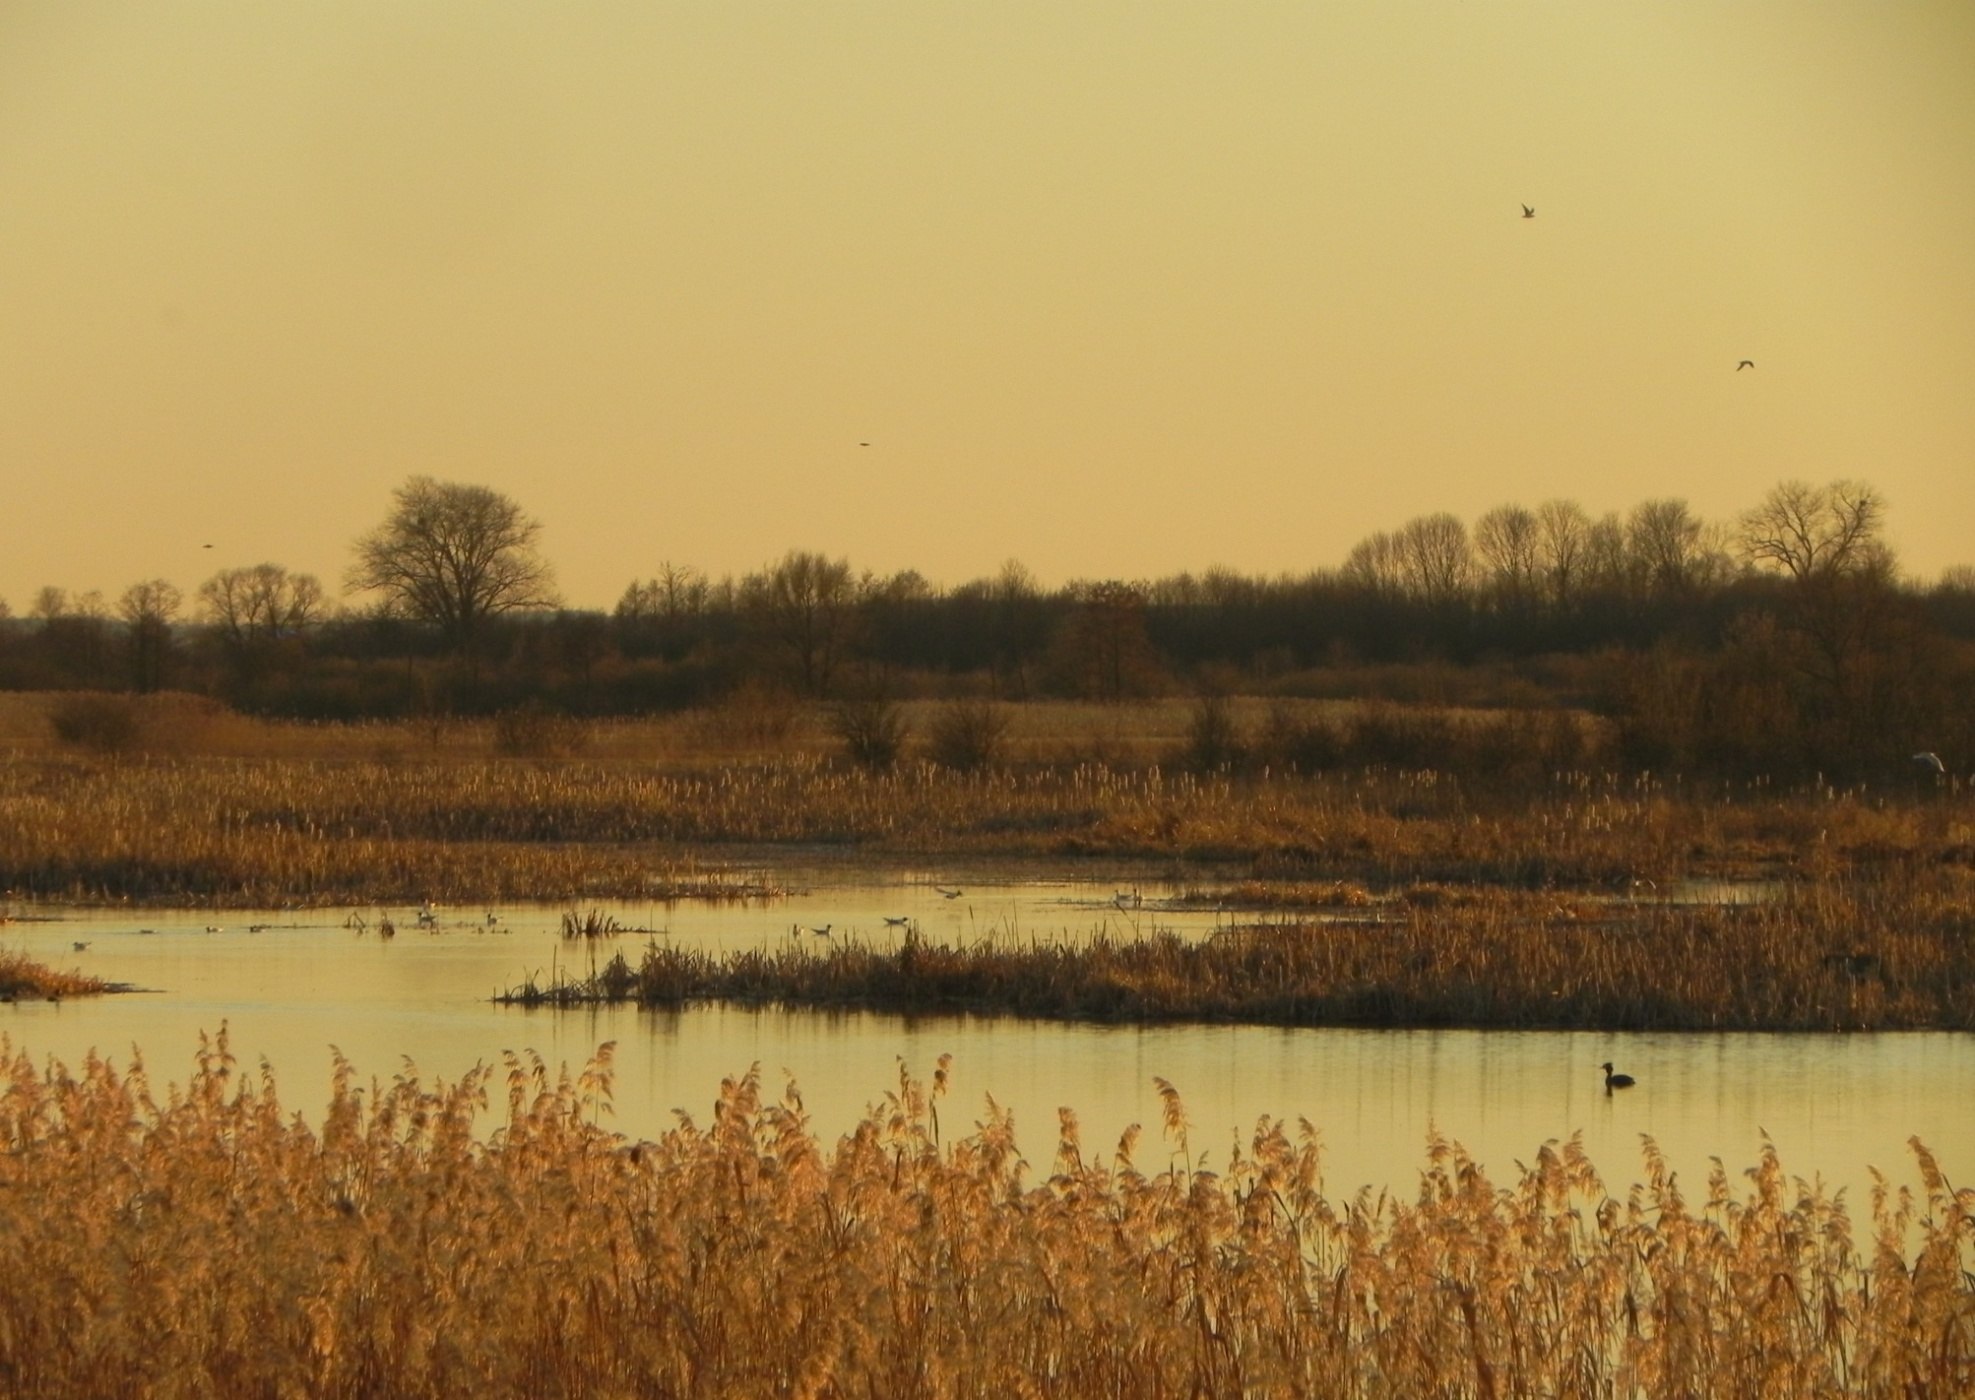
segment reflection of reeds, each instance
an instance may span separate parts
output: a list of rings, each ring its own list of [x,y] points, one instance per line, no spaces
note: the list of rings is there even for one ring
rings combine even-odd
[[[1951,1395],[1975,1386],[1975,1293],[1965,1270],[1975,1192],[1956,1192],[1918,1141],[1921,1193],[1879,1191],[1862,1221],[1818,1187],[1790,1181],[1771,1151],[1741,1180],[1719,1167],[1689,1195],[1648,1142],[1642,1182],[1611,1196],[1575,1141],[1547,1145],[1499,1186],[1453,1142],[1430,1140],[1417,1194],[1326,1196],[1318,1133],[1266,1119],[1220,1170],[1182,1157],[1177,1137],[1141,1167],[1135,1129],[1110,1154],[1085,1145],[1069,1112],[1052,1155],[1024,1158],[1007,1114],[988,1101],[970,1134],[936,1131],[950,1066],[929,1087],[905,1074],[834,1148],[818,1142],[793,1086],[771,1102],[752,1073],[726,1081],[706,1122],[686,1118],[657,1141],[629,1144],[597,1123],[610,1098],[609,1047],[576,1077],[529,1057],[428,1087],[409,1071],[365,1091],[341,1062],[318,1131],[282,1107],[270,1074],[240,1075],[221,1036],[184,1089],[155,1097],[141,1070],[37,1068],[0,1043],[0,1233],[23,1266],[0,1293],[0,1359],[10,1393],[53,1397],[140,1394],[373,1396],[778,1395]],[[1186,1113],[1172,1093],[1162,1116],[1183,1133]],[[491,1135],[475,1122],[491,1096],[500,1105]]]
[[[657,1006],[716,999],[804,1006],[851,1006],[903,1013],[948,1010],[1101,1021],[1219,1021],[1296,1025],[1792,1030],[1975,1028],[1975,912],[1962,882],[1943,879],[1793,887],[1768,902],[1737,906],[1604,902],[1425,885],[1326,919],[1235,927],[1201,940],[1160,933],[1125,940],[1104,934],[1062,943],[934,945],[913,934],[893,948],[843,941],[820,953],[793,945],[725,953],[653,944],[637,967],[557,989],[560,1002],[635,1000]],[[521,988],[505,999],[531,1001]]]

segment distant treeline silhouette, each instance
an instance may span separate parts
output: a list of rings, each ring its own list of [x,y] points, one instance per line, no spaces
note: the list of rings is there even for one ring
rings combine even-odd
[[[1880,533],[1883,502],[1859,483],[1783,484],[1730,527],[1700,521],[1682,501],[1656,500],[1594,520],[1570,502],[1498,507],[1470,526],[1448,514],[1424,516],[1360,542],[1339,567],[1270,578],[1221,569],[1149,580],[1079,580],[1048,590],[1015,561],[993,576],[943,588],[911,570],[880,577],[819,553],[795,552],[738,579],[669,564],[627,587],[612,612],[546,606],[553,580],[532,551],[536,526],[496,493],[413,478],[387,525],[363,539],[348,585],[371,605],[338,610],[315,579],[272,564],[220,570],[189,609],[166,581],[135,584],[114,605],[45,587],[22,618],[0,618],[0,689],[198,691],[248,712],[315,720],[540,710],[596,717],[713,706],[739,691],[832,701],[938,696],[1126,701],[1163,694],[1373,697],[1435,705],[1587,710],[1609,718],[1616,764],[1715,772],[1877,771],[1923,748],[1961,759],[1975,750],[1964,697],[1975,690],[1975,569],[1957,568],[1930,586],[1902,579]],[[434,597],[452,582],[415,566],[434,529],[474,530],[491,517],[503,531],[483,552],[527,590],[479,597]],[[431,511],[465,502],[472,514],[433,522]]]

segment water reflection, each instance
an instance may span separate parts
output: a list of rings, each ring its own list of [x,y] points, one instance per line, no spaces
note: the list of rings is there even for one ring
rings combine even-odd
[[[449,1080],[512,1049],[578,1068],[602,1040],[618,1041],[615,1127],[634,1136],[662,1133],[681,1110],[704,1122],[721,1080],[758,1063],[771,1091],[793,1074],[819,1134],[833,1140],[907,1068],[928,1079],[940,1054],[955,1056],[954,1091],[941,1110],[948,1135],[980,1119],[987,1094],[1012,1111],[1027,1160],[1044,1171],[1053,1155],[1059,1105],[1078,1111],[1086,1151],[1109,1151],[1129,1124],[1141,1123],[1140,1166],[1163,1166],[1177,1145],[1163,1141],[1155,1075],[1179,1088],[1192,1121],[1187,1148],[1218,1166],[1264,1115],[1308,1121],[1322,1137],[1329,1193],[1415,1187],[1430,1129],[1459,1141],[1502,1183],[1546,1141],[1577,1133],[1614,1190],[1640,1177],[1640,1135],[1652,1135],[1696,1192],[1714,1156],[1736,1171],[1754,1164],[1766,1133],[1790,1174],[1846,1187],[1862,1211],[1875,1165],[1901,1184],[1918,1183],[1904,1143],[1919,1134],[1957,1179],[1975,1159],[1975,1136],[1962,1109],[1975,1091],[1975,1038],[1959,1034],[1729,1035],[1065,1026],[972,1016],[909,1018],[716,1006],[661,1013],[622,1007],[561,1011],[493,1007],[490,996],[529,977],[578,972],[620,945],[634,958],[646,936],[719,949],[771,946],[828,923],[833,935],[884,944],[902,932],[885,919],[909,919],[929,940],[1048,940],[1165,930],[1207,935],[1228,916],[1173,906],[1173,887],[1142,882],[1136,902],[1112,884],[915,871],[885,877],[825,871],[778,877],[798,888],[785,901],[606,908],[616,919],[654,932],[577,945],[559,938],[560,908],[436,911],[437,931],[421,930],[404,910],[392,941],[345,927],[348,911],[234,913],[90,911],[9,926],[6,940],[41,959],[157,990],[130,996],[0,1008],[0,1026],[16,1049],[77,1064],[93,1048],[121,1063],[141,1047],[156,1086],[186,1078],[198,1034],[228,1024],[242,1066],[274,1065],[286,1107],[313,1117],[326,1095],[333,1044],[368,1078],[388,1079],[406,1064]],[[1599,1064],[1610,1059],[1639,1079],[1637,1088],[1607,1096]]]

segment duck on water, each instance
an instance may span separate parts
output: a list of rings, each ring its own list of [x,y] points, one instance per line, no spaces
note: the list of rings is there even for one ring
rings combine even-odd
[[[1636,1081],[1631,1075],[1620,1073],[1615,1073],[1612,1062],[1604,1062],[1601,1066],[1605,1073],[1605,1086],[1608,1092],[1617,1089],[1632,1087]]]

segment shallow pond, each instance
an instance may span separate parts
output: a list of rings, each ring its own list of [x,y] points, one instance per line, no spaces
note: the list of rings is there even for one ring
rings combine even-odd
[[[1412,1191],[1433,1129],[1463,1144],[1501,1185],[1547,1141],[1578,1133],[1614,1192],[1641,1177],[1640,1135],[1652,1135],[1696,1194],[1714,1156],[1736,1172],[1754,1164],[1767,1134],[1789,1174],[1848,1188],[1855,1210],[1864,1211],[1875,1166],[1897,1184],[1918,1185],[1906,1139],[1920,1135],[1956,1182],[1975,1176],[1975,1037],[1957,1034],[1731,1035],[1071,1026],[982,1017],[904,1017],[711,1006],[664,1013],[625,1007],[563,1011],[496,1007],[491,997],[528,979],[584,972],[619,946],[634,961],[647,937],[724,949],[852,937],[885,943],[910,919],[929,941],[1084,939],[1094,931],[1209,933],[1230,915],[1170,905],[1175,889],[951,870],[773,872],[794,893],[769,901],[597,907],[634,931],[584,943],[560,937],[561,908],[437,909],[423,926],[415,909],[390,910],[397,936],[377,938],[380,909],[236,912],[17,909],[4,941],[44,961],[152,989],[128,995],[0,1007],[0,1028],[16,1050],[77,1065],[92,1048],[122,1066],[140,1048],[156,1090],[188,1078],[199,1034],[227,1026],[241,1065],[272,1064],[285,1106],[314,1119],[326,1098],[334,1045],[366,1080],[391,1078],[411,1062],[423,1077],[452,1079],[513,1049],[579,1068],[601,1041],[617,1041],[614,1127],[636,1137],[664,1132],[679,1109],[704,1122],[722,1079],[758,1063],[771,1094],[792,1073],[819,1134],[830,1142],[897,1081],[901,1063],[928,1080],[940,1054],[954,1055],[954,1088],[941,1113],[948,1135],[980,1118],[986,1094],[1013,1111],[1020,1146],[1039,1170],[1053,1157],[1059,1105],[1077,1110],[1086,1151],[1108,1149],[1129,1124],[1144,1124],[1139,1165],[1166,1164],[1156,1077],[1177,1086],[1191,1118],[1190,1148],[1218,1167],[1264,1114],[1313,1123],[1326,1147],[1326,1189],[1334,1198],[1367,1186]],[[1607,1095],[1598,1065],[1608,1059],[1637,1076],[1638,1087]]]

